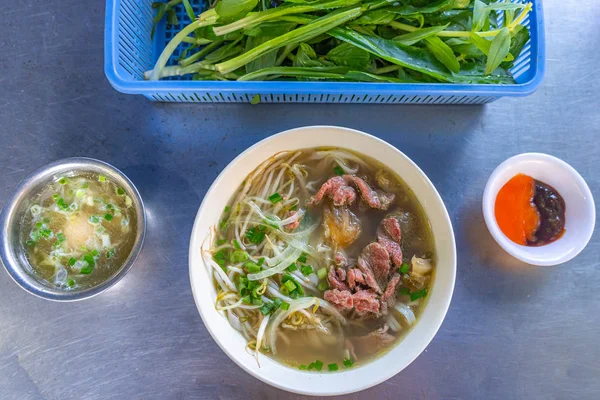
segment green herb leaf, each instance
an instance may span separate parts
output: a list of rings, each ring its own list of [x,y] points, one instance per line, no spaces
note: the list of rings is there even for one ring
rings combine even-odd
[[[107,221],[111,221],[113,219],[113,215],[109,214],[105,214],[104,217],[105,220]]]
[[[215,9],[219,17],[228,18],[238,18],[244,16],[258,5],[258,0],[222,0],[217,3]]]
[[[435,26],[421,29],[398,36],[394,37],[393,40],[404,45],[409,46],[414,44],[422,40],[433,36],[447,28],[450,25],[448,24],[441,26]]]
[[[344,66],[360,70],[368,68],[370,61],[370,54],[366,51],[348,43],[342,43],[328,52],[326,57],[337,65]]]
[[[511,40],[509,28],[504,27],[500,31],[492,41],[491,43],[485,71],[486,75],[491,74],[503,61],[509,53]]]
[[[453,50],[447,45],[437,36],[432,36],[425,39],[425,43],[428,50],[429,49],[433,55],[451,71],[456,74],[460,71],[460,67],[459,63],[454,54]]]

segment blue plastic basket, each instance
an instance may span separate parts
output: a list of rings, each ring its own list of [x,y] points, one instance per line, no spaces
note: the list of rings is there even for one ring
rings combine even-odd
[[[143,72],[151,69],[167,42],[190,20],[182,7],[176,9],[181,26],[167,27],[163,21],[158,27],[153,40],[149,37],[155,12],[151,5],[154,0],[107,0],[105,34],[105,74],[114,88],[122,93],[141,94],[154,101],[171,102],[250,102],[255,95],[259,93],[262,102],[343,103],[402,103],[435,104],[478,104],[487,103],[505,96],[525,96],[534,92],[542,81],[545,69],[545,45],[542,0],[532,0],[534,7],[523,24],[530,30],[531,38],[516,61],[512,72],[518,84],[511,85],[451,84],[420,84],[272,81],[268,82],[202,81],[193,81],[184,77],[158,81],[144,81]],[[203,0],[191,0],[196,12],[201,12]],[[173,55],[168,65],[172,65],[181,48]],[[513,0],[513,2],[524,2],[527,0]]]

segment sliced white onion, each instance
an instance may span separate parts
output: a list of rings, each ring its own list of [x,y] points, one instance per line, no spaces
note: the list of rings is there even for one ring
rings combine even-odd
[[[395,304],[395,309],[404,317],[407,322],[409,326],[411,326],[415,323],[416,319],[416,317],[414,313],[410,307],[403,303],[399,302]]]
[[[267,315],[265,315],[261,323],[257,334],[256,343],[255,357],[258,365],[260,367],[259,359],[259,355],[261,346],[261,344],[265,330],[267,326],[270,317],[267,313]]]
[[[413,256],[411,261],[412,267],[412,269],[411,273],[422,276],[430,272],[433,268],[432,264],[430,259],[419,258],[415,256]]]

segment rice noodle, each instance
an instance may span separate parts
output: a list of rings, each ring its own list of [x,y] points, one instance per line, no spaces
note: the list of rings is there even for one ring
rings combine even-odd
[[[256,339],[256,346],[255,355],[256,361],[259,367],[260,367],[259,356],[263,336],[269,320],[269,315],[265,315],[259,327]]]
[[[415,323],[416,319],[415,315],[411,308],[407,305],[403,303],[399,302],[397,303],[396,303],[394,308],[402,315],[407,322],[409,327],[413,325]]]

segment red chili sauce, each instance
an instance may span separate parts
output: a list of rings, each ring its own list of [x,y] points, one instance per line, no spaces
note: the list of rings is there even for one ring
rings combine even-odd
[[[509,239],[518,244],[529,246],[540,246],[548,244],[560,238],[565,233],[565,202],[559,193],[551,186],[523,174],[519,174],[510,179],[500,190],[497,195],[495,205],[495,217],[501,230]]]

